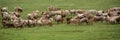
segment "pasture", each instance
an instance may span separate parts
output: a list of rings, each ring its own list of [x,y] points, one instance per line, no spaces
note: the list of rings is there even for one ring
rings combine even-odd
[[[99,22],[92,24],[94,25],[90,25],[84,24],[80,25],[66,24],[66,22],[65,22],[61,24],[56,24],[56,23],[55,21],[52,27],[48,26],[41,26],[29,27],[25,27],[21,29],[13,28],[3,28],[2,24],[0,22],[0,40],[120,40],[120,24],[109,24],[105,22],[103,23]],[[59,7],[63,9],[84,9],[88,10],[91,9],[102,10],[106,10],[112,7],[120,7],[120,0],[0,0],[0,8],[6,6],[8,7],[9,11],[13,11],[14,7],[17,6],[21,6],[23,9],[23,13],[21,14],[22,18],[26,19],[27,18],[26,15],[28,13],[32,13],[32,11],[36,10],[43,11],[47,11],[45,10],[49,11],[48,10],[47,8],[52,5],[56,7]],[[0,19],[1,21],[1,17],[0,15]],[[72,16],[74,15],[69,15]]]

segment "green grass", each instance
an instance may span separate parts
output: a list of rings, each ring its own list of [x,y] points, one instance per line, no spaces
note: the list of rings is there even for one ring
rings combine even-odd
[[[89,25],[85,24],[77,26],[78,25],[74,25],[72,24],[68,25],[64,23],[65,24],[59,24],[53,23],[55,24],[51,27],[47,26],[37,26],[30,28],[26,27],[21,29],[11,28],[2,28],[1,22],[0,24],[0,40],[120,40],[120,24],[116,24],[112,25],[114,24],[100,23],[94,23],[93,25]],[[102,10],[110,9],[108,8],[119,6],[120,8],[120,0],[0,0],[0,8],[6,6],[8,7],[10,11],[13,11],[13,8],[16,6],[20,6],[22,7],[24,11],[21,15],[22,15],[22,18],[26,18],[26,14],[28,13],[32,13],[32,11],[37,10],[44,11],[48,11],[47,7],[48,8],[51,5],[62,8],[63,9],[95,9],[99,10],[104,9]],[[0,18],[1,20],[1,16]]]

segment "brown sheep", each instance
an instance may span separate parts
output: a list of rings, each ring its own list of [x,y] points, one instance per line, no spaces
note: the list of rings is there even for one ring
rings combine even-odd
[[[94,18],[95,20],[94,16],[89,16],[85,17],[88,18],[88,24],[93,24],[94,22]]]
[[[66,18],[67,24],[69,24],[73,23],[79,25],[79,19],[73,18]]]

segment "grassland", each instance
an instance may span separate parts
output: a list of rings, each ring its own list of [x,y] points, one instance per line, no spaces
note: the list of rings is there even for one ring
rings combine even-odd
[[[89,25],[85,24],[77,26],[75,25],[71,25],[73,24],[67,25],[66,23],[60,24],[53,23],[55,24],[51,27],[47,26],[37,26],[30,28],[26,27],[21,29],[11,28],[2,28],[1,22],[0,25],[0,40],[120,40],[120,24],[116,24],[112,25],[114,24],[100,23],[94,23],[93,25]],[[14,11],[13,10],[15,6],[20,6],[22,7],[24,11],[21,15],[23,16],[21,17],[26,19],[26,14],[28,13],[32,13],[32,11],[36,10],[45,11],[47,10],[48,12],[47,8],[52,5],[58,7],[62,8],[63,9],[92,9],[103,10],[110,9],[108,8],[119,6],[120,8],[120,0],[0,0],[0,8],[6,6],[8,7],[10,11]],[[1,16],[0,18],[1,20]]]

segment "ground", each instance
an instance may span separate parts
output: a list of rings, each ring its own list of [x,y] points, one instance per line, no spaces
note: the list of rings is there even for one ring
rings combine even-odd
[[[111,24],[105,23],[107,22],[101,23],[102,22],[95,23],[92,25],[83,24],[81,25],[76,25],[72,24],[68,25],[64,22],[63,24],[59,24],[53,23],[55,24],[51,27],[49,26],[36,26],[31,28],[27,27],[21,28],[23,29],[11,28],[3,28],[2,24],[0,22],[0,40],[120,40],[120,24]],[[32,13],[32,11],[37,10],[44,11],[48,11],[48,9],[47,8],[52,5],[58,7],[62,8],[63,9],[88,9],[86,10],[91,9],[102,10],[106,10],[112,7],[120,7],[120,0],[0,0],[0,8],[6,6],[8,7],[10,11],[13,11],[14,7],[17,6],[21,6],[23,9],[24,10],[22,14],[21,13],[22,17],[22,18],[26,19],[27,18],[26,15],[28,13]],[[1,20],[1,15],[0,18]]]

